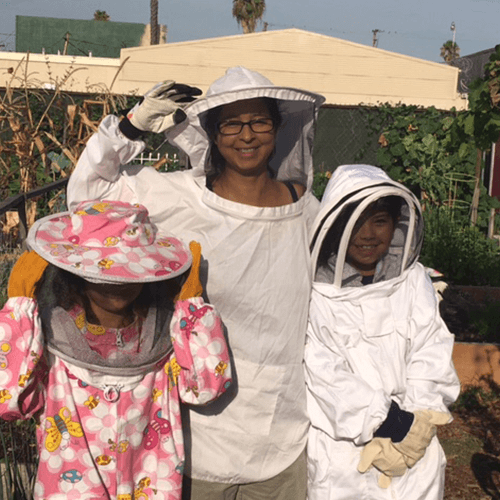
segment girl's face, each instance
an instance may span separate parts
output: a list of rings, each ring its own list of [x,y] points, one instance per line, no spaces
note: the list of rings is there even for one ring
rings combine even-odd
[[[260,98],[242,100],[224,106],[221,111],[218,122],[218,130],[229,131],[232,135],[224,135],[218,131],[214,142],[226,163],[225,167],[246,175],[254,175],[266,171],[268,160],[274,149],[276,132],[274,126],[269,131],[269,124],[272,119],[270,112],[264,100]],[[231,133],[238,130],[238,124],[244,123],[239,133]],[[258,132],[263,129],[267,131]]]
[[[355,226],[347,250],[347,261],[364,276],[374,275],[376,266],[379,261],[387,252],[391,243],[394,231],[394,221],[390,214],[386,211],[376,211],[361,216],[359,224]]]
[[[85,282],[85,291],[86,295],[89,300],[92,311],[102,326],[113,328],[124,326],[119,324],[120,319],[125,320],[130,317],[132,310],[131,306],[140,294],[143,288],[143,283],[111,284],[101,284]]]

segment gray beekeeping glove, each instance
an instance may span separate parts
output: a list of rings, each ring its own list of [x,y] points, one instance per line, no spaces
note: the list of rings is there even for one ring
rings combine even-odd
[[[200,89],[183,84],[176,83],[171,80],[167,80],[156,85],[145,94],[143,100],[135,105],[127,114],[126,118],[121,120],[119,126],[120,131],[128,138],[134,140],[145,132],[161,133],[166,131],[185,120],[186,115],[182,108],[188,103],[194,101],[196,97],[202,94]]]

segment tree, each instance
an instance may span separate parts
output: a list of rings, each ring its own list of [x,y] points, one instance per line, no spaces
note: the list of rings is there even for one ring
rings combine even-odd
[[[453,60],[458,58],[460,55],[460,49],[458,45],[454,42],[452,40],[448,40],[442,45],[440,55],[444,60],[449,65]]]
[[[471,221],[474,226],[477,221],[477,214],[482,183],[483,153],[491,150],[492,144],[496,144],[500,137],[500,45],[496,45],[494,53],[490,55],[490,61],[484,65],[484,76],[473,81],[469,86],[469,109],[460,116],[461,120],[460,124],[463,131],[462,135],[457,138],[461,141],[465,137],[470,136],[474,139],[477,149],[475,177],[476,186],[472,202]]]
[[[150,40],[151,45],[155,45],[159,44],[159,37],[158,14],[158,0],[150,0],[150,20],[151,38],[151,42]]]
[[[238,23],[242,28],[244,33],[251,33],[255,32],[256,26],[258,21],[262,20],[265,9],[265,0],[233,0],[233,8],[232,13]]]
[[[96,10],[94,13],[94,20],[99,21],[109,21],[110,17],[106,12],[107,11]]]

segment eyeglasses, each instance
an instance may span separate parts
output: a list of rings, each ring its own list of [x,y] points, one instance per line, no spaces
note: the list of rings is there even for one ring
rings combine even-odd
[[[226,121],[218,124],[218,130],[221,135],[237,135],[241,133],[245,125],[248,125],[254,133],[266,133],[271,132],[274,128],[274,122],[272,118],[263,118],[246,122],[236,121]]]

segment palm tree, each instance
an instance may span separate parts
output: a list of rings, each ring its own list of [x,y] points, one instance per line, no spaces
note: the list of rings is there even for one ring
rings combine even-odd
[[[107,11],[96,10],[94,13],[94,20],[99,21],[109,21],[110,17],[106,12]]]
[[[257,22],[262,19],[265,9],[265,0],[233,0],[233,8],[232,13],[238,23],[242,28],[244,33],[251,33],[255,32]]]
[[[158,0],[150,0],[150,18],[151,40],[151,45],[155,45],[159,44],[159,37],[158,14]]]
[[[456,43],[451,40],[447,40],[442,46],[441,49],[440,56],[444,59],[445,63],[450,64],[453,60],[458,58],[460,55],[460,49]]]

